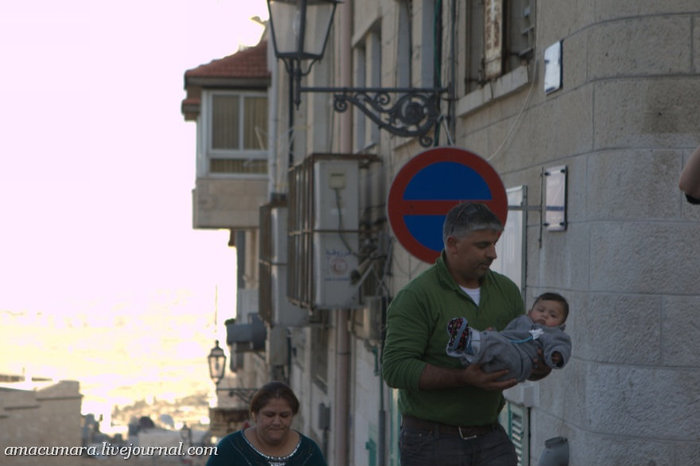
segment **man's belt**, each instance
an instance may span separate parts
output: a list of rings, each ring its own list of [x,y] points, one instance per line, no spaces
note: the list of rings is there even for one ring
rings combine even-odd
[[[429,421],[405,415],[402,418],[402,425],[410,429],[438,432],[441,434],[457,436],[465,440],[472,439],[488,433],[498,429],[498,424],[492,424],[480,426],[458,426]]]

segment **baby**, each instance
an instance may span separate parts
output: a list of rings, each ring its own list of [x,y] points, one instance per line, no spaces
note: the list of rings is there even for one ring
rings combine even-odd
[[[447,325],[449,340],[446,349],[447,355],[461,359],[464,366],[477,363],[487,372],[491,372],[506,369],[510,370],[501,380],[515,378],[520,382],[525,380],[530,376],[534,363],[538,358],[538,349],[542,349],[545,362],[550,368],[561,368],[568,362],[571,352],[571,339],[564,331],[564,323],[568,315],[569,308],[566,299],[557,293],[544,293],[537,298],[529,312],[512,320],[503,331],[499,332],[489,330],[479,331],[468,326],[467,319],[462,317],[453,318]]]

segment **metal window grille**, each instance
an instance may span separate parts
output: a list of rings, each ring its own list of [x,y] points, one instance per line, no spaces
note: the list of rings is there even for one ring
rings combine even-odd
[[[530,408],[510,402],[506,402],[506,405],[502,411],[500,417],[500,422],[504,427],[509,437],[515,446],[516,452],[518,456],[518,466],[530,466],[529,458],[530,454],[529,441],[530,443]]]

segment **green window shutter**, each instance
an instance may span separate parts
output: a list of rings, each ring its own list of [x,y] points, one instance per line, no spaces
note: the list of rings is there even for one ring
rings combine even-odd
[[[530,408],[514,403],[507,401],[505,406],[500,415],[499,421],[515,446],[516,452],[518,456],[518,466],[529,466],[530,462],[529,442],[530,436],[529,428],[530,422]]]

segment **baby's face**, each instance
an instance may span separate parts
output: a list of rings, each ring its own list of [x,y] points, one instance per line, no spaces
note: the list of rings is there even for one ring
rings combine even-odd
[[[549,327],[553,327],[560,326],[564,321],[564,310],[561,302],[549,300],[539,300],[528,313],[528,316],[536,323]]]

